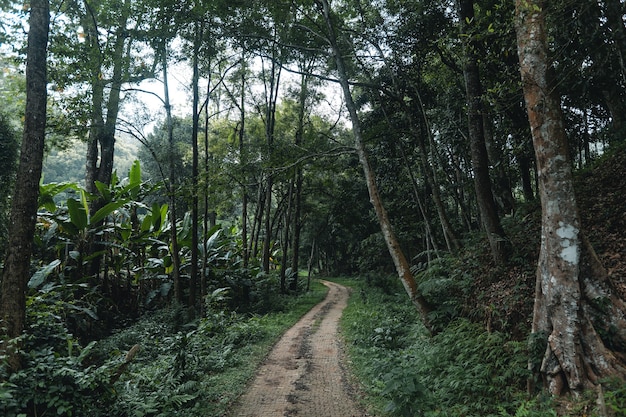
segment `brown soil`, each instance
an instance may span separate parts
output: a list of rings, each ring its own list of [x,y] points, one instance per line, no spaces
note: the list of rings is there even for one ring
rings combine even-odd
[[[330,289],[325,299],[311,310],[297,323],[283,335],[258,371],[257,375],[234,408],[231,417],[364,417],[368,415],[354,401],[354,392],[343,364],[343,348],[338,332],[339,320],[346,305],[349,295],[349,289],[338,284],[322,281]]]

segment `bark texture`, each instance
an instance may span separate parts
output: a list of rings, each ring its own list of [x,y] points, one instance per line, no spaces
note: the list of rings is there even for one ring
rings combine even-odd
[[[611,301],[609,311],[620,313],[617,303],[602,287],[602,283],[581,275],[581,255],[583,244],[581,236],[579,214],[574,194],[572,173],[560,105],[560,99],[551,78],[551,68],[548,54],[543,1],[518,0],[516,4],[518,52],[524,92],[537,163],[539,189],[542,205],[541,246],[537,271],[534,313],[532,331],[536,338],[546,340],[545,351],[539,367],[534,370],[541,375],[544,383],[552,394],[561,395],[570,392],[576,394],[599,383],[599,379],[617,373],[623,375],[623,369],[611,351],[606,348],[596,331],[592,319],[592,302],[602,299]],[[586,252],[593,253],[589,244]]]
[[[5,353],[9,354],[9,365],[14,370],[20,368],[20,362],[16,352],[11,351],[12,347],[7,345],[7,340],[21,335],[25,326],[26,289],[30,274],[30,260],[38,206],[39,184],[42,168],[46,122],[47,84],[47,73],[46,69],[48,34],[50,20],[48,0],[33,0],[30,8],[26,76],[26,106],[24,128],[16,185],[12,200],[8,246],[4,268],[2,272],[2,288],[0,302],[0,328],[4,335],[0,349],[0,354]]]

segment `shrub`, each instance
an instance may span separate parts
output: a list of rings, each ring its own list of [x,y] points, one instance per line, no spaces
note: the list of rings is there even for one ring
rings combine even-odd
[[[0,389],[0,407],[6,417],[33,415],[56,415],[61,416],[88,415],[96,417],[107,414],[102,412],[108,403],[114,399],[115,393],[110,382],[113,372],[120,362],[114,359],[106,361],[99,365],[90,364],[90,357],[95,341],[83,348],[68,331],[65,325],[62,314],[64,307],[61,303],[50,305],[30,298],[28,313],[29,327],[26,334],[21,340],[22,346],[21,353],[23,365],[22,369],[9,375],[6,371],[6,363],[0,363],[2,370]]]

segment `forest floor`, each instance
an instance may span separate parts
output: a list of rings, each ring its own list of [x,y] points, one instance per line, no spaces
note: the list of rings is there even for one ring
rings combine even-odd
[[[349,298],[349,289],[339,284],[323,281],[329,290],[325,300],[318,304],[283,335],[259,369],[256,376],[233,409],[231,416],[244,417],[362,417],[368,416],[357,403],[356,398],[357,393],[352,384],[345,362],[343,344],[338,331],[340,318]]]

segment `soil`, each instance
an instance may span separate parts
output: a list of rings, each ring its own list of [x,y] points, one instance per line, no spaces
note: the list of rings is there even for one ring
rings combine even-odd
[[[303,318],[284,334],[261,366],[246,392],[239,400],[231,414],[232,417],[362,417],[369,416],[355,401],[356,391],[350,382],[350,378],[346,368],[342,342],[338,331],[339,321],[349,296],[349,289],[336,283],[322,281],[330,289],[325,299],[306,314]]]

